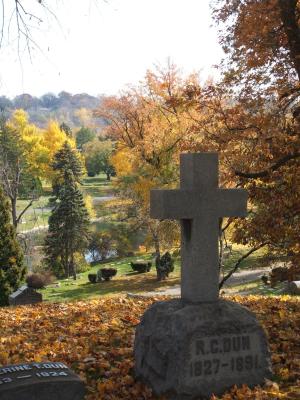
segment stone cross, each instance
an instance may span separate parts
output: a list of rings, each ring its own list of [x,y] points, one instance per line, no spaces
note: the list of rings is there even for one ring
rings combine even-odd
[[[218,300],[219,284],[218,251],[219,221],[221,217],[241,217],[246,216],[247,206],[247,191],[242,189],[222,189],[218,187],[218,153],[198,153],[194,154],[180,154],[180,189],[170,190],[151,190],[150,203],[150,217],[157,219],[177,219],[181,221],[181,297],[190,302],[210,302]]]

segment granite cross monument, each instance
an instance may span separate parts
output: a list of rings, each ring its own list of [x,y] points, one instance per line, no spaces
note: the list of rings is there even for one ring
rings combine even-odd
[[[149,384],[157,395],[165,394],[172,399],[184,399],[188,400],[201,397],[207,398],[214,394],[219,395],[231,386],[245,384],[252,386],[262,383],[265,377],[271,377],[270,358],[266,337],[253,313],[236,303],[219,299],[218,292],[219,277],[218,260],[218,245],[219,221],[221,217],[246,216],[247,192],[242,189],[223,189],[218,187],[218,154],[214,153],[181,154],[180,171],[180,190],[151,190],[150,217],[160,219],[178,219],[181,223],[181,298],[157,303],[150,307],[145,313],[136,331],[135,344],[135,366],[136,376]]]
[[[181,274],[181,295],[183,299],[194,302],[205,301],[213,301],[218,299],[219,272],[218,267],[218,245],[219,223],[220,217],[246,216],[247,192],[242,189],[218,189],[218,155],[213,153],[202,154],[182,154],[180,166],[180,190],[151,190],[151,206],[150,217],[160,219],[176,219],[181,220],[182,229],[181,250],[182,267]]]

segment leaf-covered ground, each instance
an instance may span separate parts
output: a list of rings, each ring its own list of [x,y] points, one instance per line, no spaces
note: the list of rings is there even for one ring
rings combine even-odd
[[[133,379],[133,343],[135,327],[144,311],[155,299],[132,299],[121,297],[86,302],[47,304],[25,307],[0,309],[0,365],[47,360],[64,362],[78,373],[85,380],[88,392],[86,400],[149,399],[157,399],[148,388]],[[250,297],[233,298],[254,311],[267,332],[271,349],[274,375],[273,381],[267,381],[265,385],[251,390],[247,387],[235,388],[223,395],[222,400],[237,399],[286,399],[293,400],[300,399],[300,300],[286,296],[274,298]]]

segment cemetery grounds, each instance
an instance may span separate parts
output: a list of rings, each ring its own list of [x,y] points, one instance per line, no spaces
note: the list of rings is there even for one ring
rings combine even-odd
[[[155,262],[150,252],[146,252],[142,245],[144,251],[135,253],[134,257],[117,258],[108,260],[104,263],[94,264],[87,272],[79,273],[76,282],[71,278],[57,281],[41,291],[44,300],[54,302],[91,299],[101,296],[117,296],[128,293],[137,294],[149,293],[149,295],[157,294],[170,295],[179,293],[180,273],[180,257],[175,257],[175,268],[166,281],[158,282],[156,278]],[[264,273],[266,266],[264,258],[264,251],[260,250],[249,257],[242,264],[231,283],[225,286],[223,290],[226,294],[245,294],[276,295],[281,294],[284,289],[283,284],[278,284],[274,289],[263,284],[260,277]],[[20,225],[19,232],[24,233],[31,239],[31,254],[26,257],[27,262],[37,264],[42,262],[42,245],[47,226],[50,210],[48,204],[51,192],[49,187],[45,186],[43,195],[26,213]],[[89,177],[83,179],[82,191],[92,197],[96,215],[92,222],[92,229],[97,230],[103,229],[114,223],[112,219],[111,210],[106,206],[110,199],[114,196],[113,181],[106,181],[104,174],[93,178]],[[101,267],[117,269],[117,276],[108,282],[91,284],[88,279],[88,274],[97,272]],[[238,258],[246,252],[246,247],[235,245],[224,262],[224,272],[229,271]],[[135,273],[132,269],[130,263],[138,260],[152,261],[152,267],[150,272],[142,274]],[[26,200],[19,200],[19,210],[26,205]],[[247,277],[249,271],[253,278]]]
[[[76,282],[71,279],[61,280],[41,291],[46,302],[39,305],[0,309],[2,324],[0,335],[0,364],[4,365],[25,362],[59,361],[65,363],[82,377],[87,387],[87,400],[148,399],[158,399],[149,388],[134,379],[133,368],[133,344],[135,328],[146,308],[155,301],[169,298],[165,296],[157,296],[152,292],[172,289],[180,282],[180,259],[176,258],[174,271],[166,281],[157,282],[155,268],[145,274],[137,274],[132,271],[130,262],[138,259],[151,260],[151,254],[141,253],[131,257],[109,260],[103,266],[117,268],[118,274],[111,281],[93,284],[88,282],[88,273],[97,272],[101,265],[94,265],[89,271],[80,274]],[[266,289],[259,279],[246,283],[237,282],[232,289],[234,293],[240,292],[250,294],[246,296],[230,296],[231,291],[225,287],[225,296],[244,305],[253,311],[266,331],[270,345],[274,375],[272,381],[266,381],[264,386],[251,389],[247,387],[233,388],[221,397],[212,396],[211,400],[221,399],[226,400],[235,399],[262,400],[277,399],[296,400],[300,398],[300,350],[299,346],[300,328],[300,303],[297,297],[285,296],[276,296],[281,290],[280,286],[275,289]],[[95,198],[111,194],[111,186],[101,178],[87,178],[84,183],[84,189]],[[242,267],[248,270],[261,268],[264,254],[260,251],[247,259]],[[95,202],[98,221],[93,222],[98,228],[105,220],[106,213],[104,205]],[[226,261],[226,269],[246,250],[235,247],[231,256]],[[23,225],[28,229],[33,229],[37,223],[27,222]],[[151,297],[127,295],[128,293],[137,294],[153,293]],[[252,293],[258,293],[269,296],[257,296]],[[41,200],[47,202],[47,196]],[[47,225],[47,216],[43,225]]]

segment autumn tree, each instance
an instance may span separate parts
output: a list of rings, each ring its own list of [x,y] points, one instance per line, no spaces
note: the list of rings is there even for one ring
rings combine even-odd
[[[3,186],[4,190],[10,201],[13,225],[16,227],[24,214],[38,196],[39,194],[39,184],[38,179],[35,179],[33,172],[30,167],[29,161],[26,155],[26,144],[22,137],[20,132],[14,127],[2,120],[0,128],[0,179]],[[28,205],[17,215],[17,200],[21,190],[29,200]],[[25,184],[27,183],[26,191],[21,189],[25,189]]]
[[[26,273],[26,269],[23,263],[23,255],[20,247],[17,241],[15,229],[10,222],[9,201],[5,196],[1,186],[0,187],[0,306],[8,305],[8,297],[13,291],[17,290]]]
[[[150,190],[155,187],[172,188],[178,184],[179,172],[179,153],[183,142],[191,140],[190,117],[195,111],[194,103],[189,101],[188,87],[192,91],[199,87],[196,83],[197,79],[194,75],[183,79],[175,66],[170,64],[167,68],[147,73],[145,80],[139,87],[130,89],[119,96],[105,99],[95,113],[96,116],[104,118],[109,124],[105,131],[106,135],[117,142],[116,150],[112,158],[112,162],[115,168],[117,177],[117,185],[120,197],[124,199],[125,211],[121,218],[132,223],[132,229],[145,228],[147,232],[147,240],[155,249],[156,255],[160,254],[162,247],[168,247],[178,243],[179,235],[177,222],[160,222],[149,218],[149,198]]]
[[[254,248],[263,245],[268,247],[269,255],[280,255],[295,263],[299,262],[300,254],[298,235],[299,229],[299,200],[300,196],[299,149],[299,114],[300,44],[299,5],[296,0],[259,0],[229,1],[218,0],[213,2],[214,16],[220,28],[219,34],[225,53],[225,57],[222,66],[223,79],[220,85],[208,87],[206,103],[210,121],[206,128],[206,137],[213,140],[215,148],[221,151],[230,174],[236,178],[238,185],[248,189],[251,207],[249,218],[236,224],[235,239]]]
[[[46,129],[42,130],[32,124],[28,120],[28,116],[25,111],[20,109],[15,111],[9,120],[1,120],[0,127],[0,180],[3,186],[5,193],[10,200],[13,225],[17,226],[26,212],[38,198],[42,191],[41,182],[42,178],[50,183],[54,177],[53,172],[50,167],[53,156],[66,140],[75,147],[74,141],[66,136],[64,132],[60,130],[58,125],[55,121],[50,121]],[[17,200],[20,197],[29,201],[23,209],[17,212]]]
[[[83,170],[81,161],[76,151],[72,148],[68,142],[65,142],[62,148],[55,154],[52,167],[56,174],[56,179],[53,185],[53,191],[54,201],[52,201],[53,207],[51,215],[49,218],[49,226],[47,236],[45,242],[45,252],[48,265],[50,269],[59,275],[63,271],[64,275],[68,277],[71,275],[76,279],[76,270],[75,253],[83,254],[88,245],[89,233],[89,218],[82,194],[79,189],[78,184],[80,178]]]

